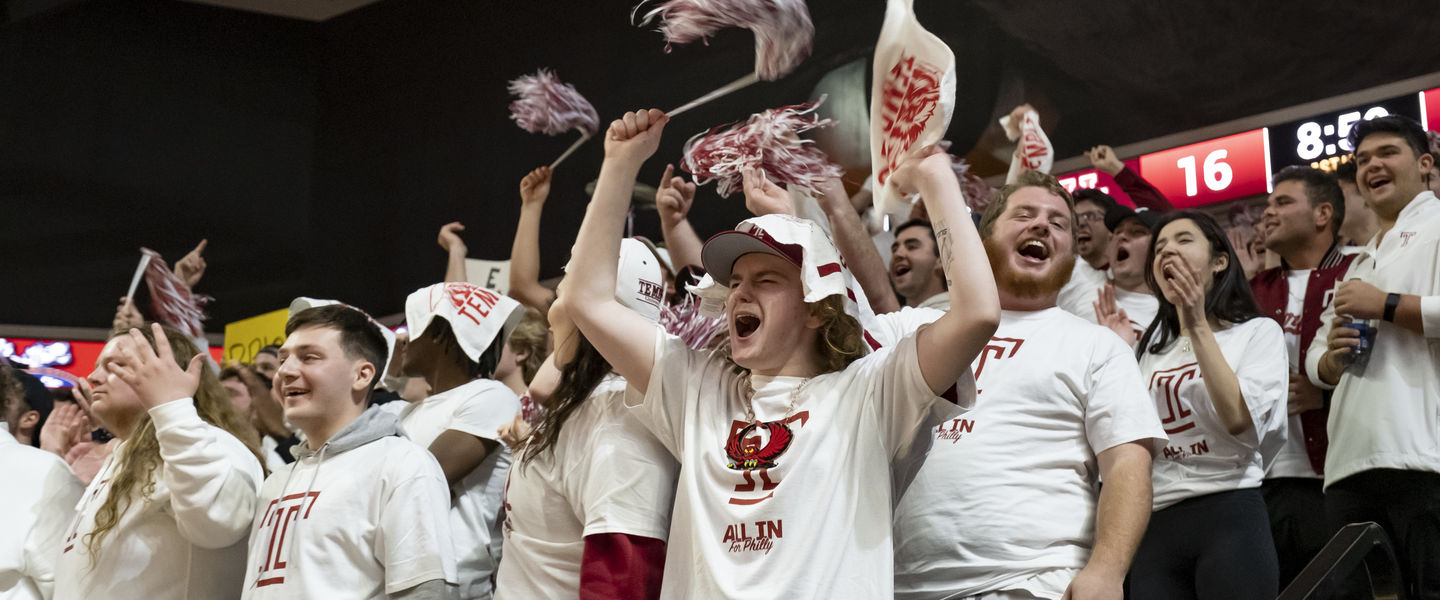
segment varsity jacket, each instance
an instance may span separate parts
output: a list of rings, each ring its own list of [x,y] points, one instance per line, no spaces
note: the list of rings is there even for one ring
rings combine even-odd
[[[1321,315],[1333,299],[1333,290],[1355,257],[1341,253],[1339,244],[1332,244],[1317,267],[1310,272],[1301,315],[1298,365],[1302,375],[1306,375],[1306,357],[1309,347],[1321,324]],[[1263,270],[1255,274],[1250,281],[1252,291],[1264,315],[1271,318],[1284,327],[1284,316],[1289,296],[1287,273],[1291,268],[1282,260],[1281,266]],[[1306,451],[1311,464],[1317,474],[1322,474],[1328,442],[1326,430],[1331,392],[1323,391],[1324,408],[1300,413]]]

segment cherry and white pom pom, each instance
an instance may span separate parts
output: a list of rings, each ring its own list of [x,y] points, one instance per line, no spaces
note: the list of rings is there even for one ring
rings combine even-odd
[[[974,212],[983,212],[992,200],[994,193],[994,189],[980,177],[971,171],[971,166],[966,159],[957,156],[949,151],[952,144],[949,140],[942,140],[938,145],[950,158],[952,168],[958,180],[967,205]]]
[[[509,92],[517,98],[510,104],[511,117],[520,127],[528,132],[555,136],[574,129],[587,136],[592,136],[599,131],[599,117],[595,109],[572,85],[563,83],[548,69],[540,69],[536,74],[522,76],[510,82],[508,86]]]
[[[811,53],[814,29],[805,0],[667,0],[646,14],[644,22],[660,19],[659,29],[665,37],[668,52],[670,45],[682,45],[698,40],[704,40],[722,29],[732,27],[749,29],[754,33],[756,42],[755,74],[761,80],[774,81],[792,72]]]
[[[572,85],[563,83],[548,69],[540,69],[536,74],[523,76],[509,83],[508,90],[516,98],[510,105],[511,117],[523,129],[529,132],[557,135],[573,129],[581,132],[582,136],[549,166],[553,169],[599,131],[599,117],[595,109]]]
[[[203,336],[202,322],[206,317],[202,307],[212,299],[208,296],[194,294],[169,268],[162,257],[156,252],[147,248],[141,248],[141,253],[149,259],[144,262],[144,276],[152,301],[151,307],[157,321],[176,328],[192,338],[197,338]]]
[[[667,332],[682,339],[688,347],[698,350],[710,347],[717,337],[727,333],[727,323],[724,317],[705,317],[700,312],[698,303],[694,296],[687,296],[684,301],[676,305],[663,306],[660,314],[659,323]]]
[[[723,130],[719,127],[693,137],[685,144],[681,168],[693,174],[697,184],[703,185],[715,180],[719,196],[725,197],[743,189],[742,174],[747,169],[758,168],[772,181],[793,189],[803,189],[813,194],[819,194],[819,185],[824,181],[840,177],[843,171],[809,140],[803,139],[797,134],[833,124],[833,120],[816,118],[813,113],[822,100],[772,109],[751,116],[747,122]]]

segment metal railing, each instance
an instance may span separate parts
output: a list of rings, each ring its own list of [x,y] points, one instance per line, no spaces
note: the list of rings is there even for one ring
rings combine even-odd
[[[1373,521],[1346,525],[1325,545],[1279,596],[1277,600],[1293,600],[1352,599],[1338,594],[1344,590],[1343,585],[1362,564],[1369,580],[1370,596],[1359,596],[1379,600],[1402,600],[1406,598],[1403,581],[1394,550],[1384,530]]]

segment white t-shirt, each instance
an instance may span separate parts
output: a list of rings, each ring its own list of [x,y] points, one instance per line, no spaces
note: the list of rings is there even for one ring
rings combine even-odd
[[[1117,307],[1125,311],[1138,341],[1158,313],[1159,301],[1151,293],[1128,291],[1117,286],[1113,288]],[[1073,295],[1067,298],[1063,290],[1059,304],[1061,308],[1092,323],[1099,323],[1093,303],[1097,301],[1099,287],[1092,288],[1088,297]]]
[[[1151,449],[1162,447],[1165,437],[1129,346],[1106,330],[1055,307],[1035,312],[1004,311],[995,336],[972,364],[980,394],[974,409],[933,429],[933,446],[895,511],[896,598],[930,598],[964,596],[1017,588],[1038,575],[1052,570],[1084,568],[1093,547],[1098,475],[1097,453],[1128,442],[1144,440]],[[1039,598],[1060,598],[1069,582],[1067,578],[1052,589],[1031,589]]]
[[[1293,477],[1310,478],[1322,478],[1314,470],[1309,460],[1305,445],[1303,425],[1298,414],[1287,418],[1286,442],[1269,466],[1265,478]],[[1298,373],[1301,330],[1300,323],[1311,269],[1287,271],[1288,297],[1286,308],[1282,316],[1285,321],[1282,325],[1289,362],[1289,373]],[[1285,407],[1288,415],[1288,381]]]
[[[746,377],[718,352],[690,349],[676,336],[657,335],[654,366],[644,399],[632,393],[626,403],[681,464],[661,598],[884,598],[893,595],[890,461],[908,452],[918,430],[932,427],[956,414],[957,406],[932,394],[921,375],[913,335],[856,361],[846,369],[812,378],[791,398],[802,379],[791,377]],[[745,403],[747,380],[753,380],[756,424],[747,421]]]
[[[1369,322],[1375,337],[1369,362],[1361,376],[1348,370],[1342,374],[1331,400],[1325,473],[1325,486],[1360,472],[1378,468],[1413,470],[1440,473],[1440,199],[1426,190],[1401,210],[1392,229],[1381,239],[1373,237],[1355,258],[1342,280],[1361,279],[1388,293],[1419,295],[1423,335],[1377,319]],[[1331,388],[1320,381],[1318,364],[1327,347],[1327,337],[1335,312],[1333,302],[1322,315],[1321,325],[1307,354],[1307,372],[1318,387]]]
[[[554,446],[525,465],[518,464],[511,469],[506,490],[505,555],[496,578],[496,599],[578,598],[585,536],[614,533],[666,540],[679,464],[624,406],[626,380],[612,374],[601,381],[592,394],[568,417]]]
[[[130,504],[103,540],[94,569],[85,539],[95,528],[95,515],[110,494],[110,482],[130,444],[122,441],[108,458],[79,501],[76,516],[63,543],[55,574],[55,598],[61,600],[111,597],[121,590],[126,597],[152,600],[239,597],[247,546],[246,539],[255,510],[262,473],[259,461],[238,438],[200,419],[191,398],[164,403],[149,410],[163,462],[154,472],[155,486],[149,497],[140,497],[141,484],[132,488]]]
[[[492,591],[491,578],[501,557],[500,518],[506,477],[511,463],[510,449],[499,440],[498,427],[511,422],[520,408],[519,399],[507,386],[494,380],[477,379],[442,393],[433,395],[418,403],[406,405],[400,414],[406,432],[416,444],[427,449],[445,430],[454,430],[496,443],[496,448],[480,464],[453,487],[450,522],[462,598],[488,598]]]
[[[243,589],[245,599],[380,599],[434,579],[456,580],[447,515],[451,500],[443,472],[429,451],[399,436],[386,436],[341,453],[308,455],[271,474],[262,488],[260,510],[253,512],[254,524]]]
[[[67,464],[55,454],[18,443],[0,420],[0,482],[4,482],[5,490],[0,496],[0,515],[5,515],[5,524],[0,529],[0,600],[38,600],[52,596],[55,580],[55,564],[61,550],[67,527],[73,518],[74,508],[84,489]]]
[[[1272,319],[1256,317],[1213,333],[1224,357],[1238,379],[1241,392],[1250,413],[1253,426],[1237,437],[1228,433],[1213,404],[1188,338],[1182,337],[1170,343],[1160,354],[1145,352],[1140,359],[1141,371],[1170,442],[1156,458],[1153,469],[1153,509],[1158,511],[1188,498],[1225,491],[1259,487],[1267,465],[1285,442],[1288,382],[1283,332]]]
[[[1093,309],[1089,307],[1096,299],[1098,291],[1106,284],[1110,282],[1110,274],[1108,269],[1104,270],[1096,269],[1083,259],[1077,256],[1069,278],[1060,291],[1057,301],[1059,307],[1075,314],[1085,315],[1077,311],[1088,309],[1093,317]]]

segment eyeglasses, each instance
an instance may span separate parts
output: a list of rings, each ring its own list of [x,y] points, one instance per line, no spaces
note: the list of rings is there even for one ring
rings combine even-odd
[[[1104,212],[1092,211],[1083,212],[1077,213],[1078,220],[1083,223],[1096,222],[1102,221],[1104,216]]]

